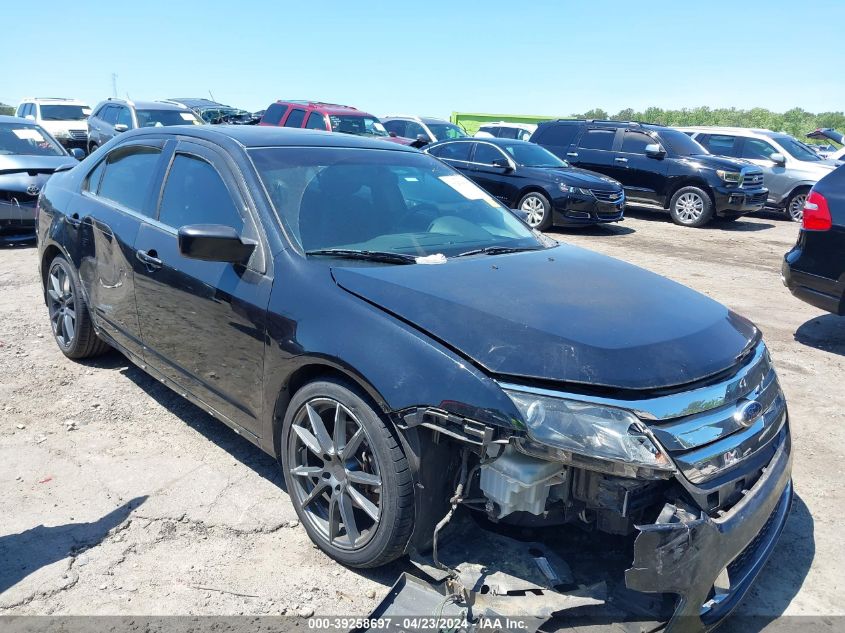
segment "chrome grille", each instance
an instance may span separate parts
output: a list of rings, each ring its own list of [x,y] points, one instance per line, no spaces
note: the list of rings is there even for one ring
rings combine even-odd
[[[763,176],[762,172],[746,172],[743,177],[742,186],[744,188],[758,188],[763,186]]]
[[[69,130],[69,135],[72,139],[77,140],[87,140],[88,134],[86,130]]]
[[[590,191],[594,197],[601,201],[606,202],[615,203],[619,201],[624,197],[624,193],[621,191],[613,191],[599,190],[591,189]]]

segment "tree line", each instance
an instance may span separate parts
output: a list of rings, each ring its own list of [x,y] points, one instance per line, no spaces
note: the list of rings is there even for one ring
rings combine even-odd
[[[794,108],[782,113],[773,112],[765,108],[755,108],[748,110],[733,108],[722,108],[712,109],[706,106],[696,108],[675,110],[650,107],[641,112],[630,108],[624,109],[612,115],[600,108],[595,108],[585,113],[572,115],[575,118],[583,118],[637,121],[669,126],[724,126],[768,129],[779,132],[786,132],[806,142],[814,142],[804,137],[807,133],[819,128],[833,128],[845,133],[845,112],[826,112],[815,114],[799,108]]]

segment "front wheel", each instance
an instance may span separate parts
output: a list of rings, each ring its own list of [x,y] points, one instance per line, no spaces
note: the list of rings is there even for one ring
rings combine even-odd
[[[803,221],[803,211],[808,195],[808,190],[798,190],[791,195],[786,204],[786,210],[791,220],[799,223]]]
[[[698,228],[705,225],[711,220],[714,214],[713,202],[708,194],[698,187],[688,186],[678,190],[672,197],[669,210],[672,220],[679,225]]]
[[[374,567],[388,563],[403,554],[411,535],[414,517],[413,485],[407,460],[399,444],[382,418],[357,390],[338,381],[327,379],[308,384],[295,393],[288,408],[282,430],[282,442],[284,473],[288,491],[297,513],[310,538],[327,554],[342,563],[354,567]]]
[[[538,192],[529,192],[519,201],[518,208],[522,211],[526,213],[526,223],[533,228],[543,231],[549,228],[552,222],[552,213],[551,204],[546,196]]]

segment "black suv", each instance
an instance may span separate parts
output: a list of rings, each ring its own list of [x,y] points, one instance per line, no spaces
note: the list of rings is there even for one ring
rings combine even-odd
[[[768,190],[762,186],[763,172],[752,163],[713,156],[706,149],[683,133],[666,127],[633,122],[586,120],[556,120],[540,124],[530,140],[545,147],[554,154],[578,167],[602,173],[622,183],[630,204],[668,210],[674,222],[683,226],[699,227],[705,225],[716,215],[728,220],[733,220],[744,214],[761,210],[766,201]]]

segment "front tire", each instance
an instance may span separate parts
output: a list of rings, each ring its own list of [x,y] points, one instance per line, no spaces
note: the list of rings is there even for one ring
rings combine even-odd
[[[99,148],[97,147],[99,147],[97,143],[89,143],[88,146],[88,153],[87,155],[89,156]]]
[[[801,223],[803,220],[803,209],[810,190],[804,189],[799,189],[791,194],[786,204],[785,209],[788,215],[792,221]]]
[[[403,554],[411,535],[414,519],[414,497],[412,480],[407,459],[387,423],[356,388],[331,378],[307,384],[293,396],[284,419],[281,440],[285,481],[295,509],[310,538],[330,557],[350,567],[376,567],[390,562]]]
[[[711,220],[714,214],[714,207],[713,202],[708,194],[700,188],[692,186],[687,186],[680,189],[674,194],[670,202],[669,212],[673,222],[679,225],[696,228],[703,226]]]
[[[75,359],[88,358],[103,354],[110,347],[98,337],[91,321],[89,309],[84,297],[81,292],[78,277],[74,268],[63,256],[57,256],[50,262],[45,285],[45,295],[53,336],[60,349],[68,358]]]
[[[538,192],[529,192],[519,200],[518,208],[527,214],[526,221],[532,228],[542,231],[548,230],[552,223],[552,211],[551,204],[546,196]]]

